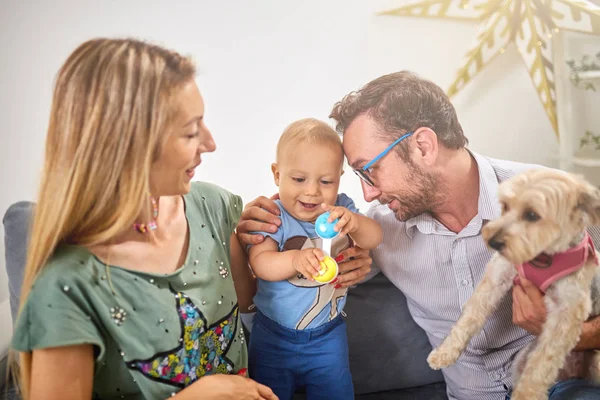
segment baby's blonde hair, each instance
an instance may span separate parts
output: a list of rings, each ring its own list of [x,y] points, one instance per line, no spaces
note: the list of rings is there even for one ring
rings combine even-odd
[[[278,163],[283,152],[291,145],[301,142],[309,142],[329,145],[337,149],[343,154],[342,142],[338,133],[326,123],[314,118],[305,118],[293,122],[286,127],[278,142],[276,152],[277,161]]]

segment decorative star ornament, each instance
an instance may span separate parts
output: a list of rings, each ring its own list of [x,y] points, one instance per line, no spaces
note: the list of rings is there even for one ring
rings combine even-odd
[[[227,315],[209,326],[203,314],[187,295],[181,292],[174,293],[176,301],[176,308],[180,319],[181,333],[178,346],[155,355],[145,360],[134,360],[126,362],[129,368],[140,372],[150,379],[182,388],[186,387],[203,376],[220,373],[227,374],[233,373],[235,365],[227,356],[237,331],[237,320],[239,309],[237,303]]]
[[[511,42],[515,44],[524,61],[545,110],[557,137],[558,132],[553,54],[553,38],[561,30],[575,31],[593,34],[600,34],[600,7],[589,1],[577,0],[494,0],[490,1],[474,0],[424,0],[380,13],[382,15],[470,20],[479,21],[480,31],[474,44],[467,53],[463,66],[458,70],[457,77],[448,90],[448,95],[452,96],[462,89],[470,80],[498,55],[504,53]]]

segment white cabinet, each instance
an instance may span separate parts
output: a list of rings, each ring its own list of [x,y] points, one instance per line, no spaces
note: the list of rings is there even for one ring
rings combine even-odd
[[[555,76],[558,126],[560,135],[559,142],[559,168],[568,171],[582,174],[596,185],[600,185],[600,151],[592,144],[581,147],[581,140],[589,130],[596,135],[600,135],[600,71],[594,70],[577,73],[581,82],[577,86],[569,79],[570,71],[567,61],[572,59],[579,65],[583,55],[588,55],[598,63],[596,56],[600,50],[600,37],[570,32],[561,32],[554,42],[554,66]],[[583,89],[588,82],[594,85],[596,91]]]

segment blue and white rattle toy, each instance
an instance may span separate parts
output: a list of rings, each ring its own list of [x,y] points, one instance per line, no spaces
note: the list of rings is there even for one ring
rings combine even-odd
[[[318,217],[315,222],[315,229],[318,236],[325,240],[329,239],[330,240],[336,237],[339,233],[334,230],[335,226],[339,220],[338,218],[332,222],[327,222],[331,212],[325,212]]]

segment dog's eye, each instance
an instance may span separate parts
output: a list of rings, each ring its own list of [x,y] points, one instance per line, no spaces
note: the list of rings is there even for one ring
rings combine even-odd
[[[540,216],[536,213],[532,211],[526,211],[524,214],[523,218],[528,221],[530,222],[534,222],[539,220],[540,218]]]
[[[503,202],[501,203],[502,213],[505,213],[509,211],[509,208],[507,204]]]

